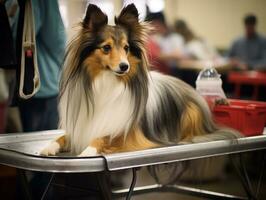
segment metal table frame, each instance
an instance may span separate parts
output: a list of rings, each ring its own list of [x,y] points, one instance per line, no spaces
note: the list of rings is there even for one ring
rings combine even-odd
[[[0,135],[0,164],[6,165],[25,170],[58,173],[96,173],[103,174],[107,171],[115,171],[123,169],[134,169],[142,167],[166,163],[170,163],[210,157],[222,155],[227,155],[266,149],[266,136],[263,135],[232,140],[223,140],[203,143],[169,146],[132,152],[112,154],[94,157],[85,157],[81,158],[68,155],[63,155],[48,157],[39,156],[38,152],[53,139],[63,134],[63,130],[53,130],[51,131],[44,131],[32,133],[8,134]],[[199,195],[206,198],[241,199],[247,199],[247,198],[201,190],[175,185],[153,185],[134,189],[134,184],[131,193],[138,194],[145,192],[158,191],[168,191],[182,192],[186,194]],[[113,197],[120,196],[125,196],[129,189],[113,191]],[[111,198],[111,195],[106,195],[106,199]],[[47,190],[50,188],[48,184]],[[52,176],[50,183],[52,182]],[[102,184],[105,184],[103,180]]]

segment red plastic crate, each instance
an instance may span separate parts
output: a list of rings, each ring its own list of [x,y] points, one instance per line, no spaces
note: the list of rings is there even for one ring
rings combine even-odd
[[[263,130],[266,124],[266,103],[264,102],[253,101],[239,100],[229,99],[229,105],[218,105],[213,108],[213,113],[215,121],[219,124],[233,128],[239,131],[246,136],[250,136],[259,135],[263,133]]]

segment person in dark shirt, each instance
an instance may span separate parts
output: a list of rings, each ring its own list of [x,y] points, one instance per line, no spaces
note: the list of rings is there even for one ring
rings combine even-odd
[[[256,28],[257,23],[257,19],[255,15],[252,14],[248,15],[244,18],[245,31],[245,35],[235,40],[232,45],[229,51],[228,56],[230,60],[231,65],[237,69],[244,70],[266,70],[266,38],[263,36],[257,33]]]

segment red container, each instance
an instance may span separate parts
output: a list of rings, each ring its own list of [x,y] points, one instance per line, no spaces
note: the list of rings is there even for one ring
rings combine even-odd
[[[262,102],[254,101],[239,100],[229,99],[229,105],[218,105],[213,108],[213,113],[215,121],[219,124],[233,128],[239,131],[246,136],[250,136],[259,135],[263,133],[264,128],[266,124],[266,103]]]

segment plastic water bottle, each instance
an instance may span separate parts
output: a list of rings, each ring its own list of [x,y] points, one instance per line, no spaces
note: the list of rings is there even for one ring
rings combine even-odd
[[[222,83],[221,76],[214,68],[210,67],[202,69],[197,77],[196,84],[196,89],[200,95],[201,95],[205,98],[211,109],[214,107],[217,100],[225,100],[226,98],[225,94],[222,88]]]

